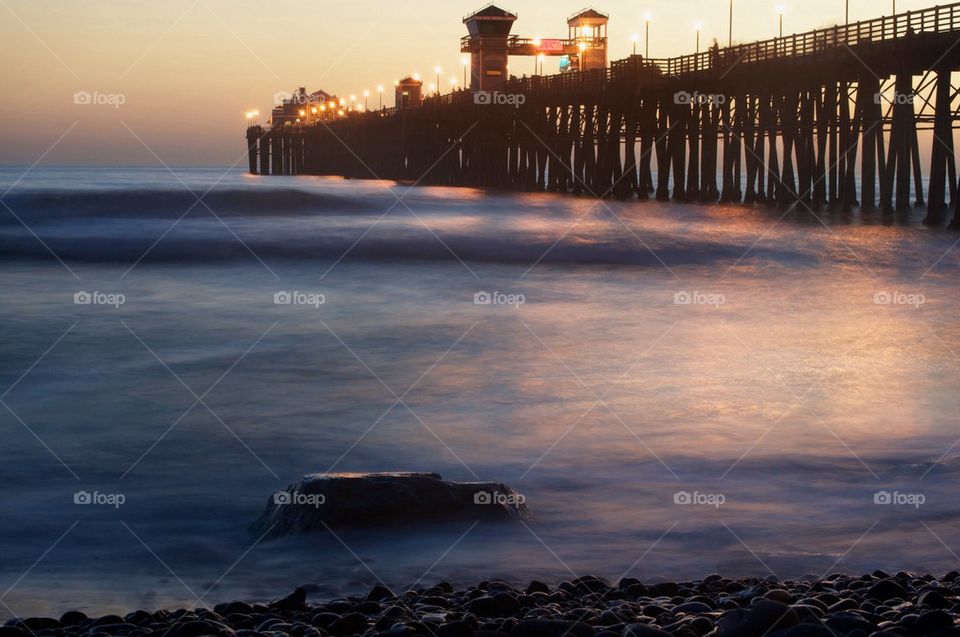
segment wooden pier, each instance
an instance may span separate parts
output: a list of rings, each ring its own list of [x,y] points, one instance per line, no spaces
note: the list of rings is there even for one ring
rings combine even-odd
[[[381,110],[305,125],[247,129],[250,172],[284,175],[306,174],[401,180],[422,184],[505,188],[609,197],[709,202],[765,202],[786,208],[798,204],[899,213],[925,204],[930,225],[960,218],[947,210],[960,206],[953,135],[958,117],[958,88],[952,84],[952,73],[960,69],[960,5],[956,4],[668,59],[629,58],[613,62],[608,69],[509,80],[498,94],[463,91],[425,99],[419,108]],[[918,132],[929,131],[933,139],[925,187]]]

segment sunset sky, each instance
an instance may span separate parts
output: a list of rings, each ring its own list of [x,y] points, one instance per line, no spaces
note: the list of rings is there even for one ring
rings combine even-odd
[[[391,82],[404,75],[419,71],[429,83],[438,64],[443,67],[442,83],[448,91],[450,77],[462,78],[458,40],[466,33],[461,18],[484,5],[484,0],[354,0],[347,2],[284,0],[257,3],[249,0],[167,0],[158,3],[135,0],[0,0],[0,77],[5,88],[0,112],[6,124],[0,151],[0,164],[30,165],[43,155],[41,164],[230,165],[243,155],[243,112],[254,107],[267,114],[275,93],[303,86],[343,95],[371,90],[371,106],[377,105],[376,85],[387,86],[386,105],[392,105]],[[651,12],[651,57],[666,57],[694,52],[694,22],[703,22],[702,45],[727,38],[727,0],[598,0],[593,7],[610,14],[610,57],[617,60],[630,54],[632,33],[642,33],[643,13]],[[585,7],[586,0],[506,0],[497,4],[520,15],[513,32],[524,36],[566,37],[566,17]],[[735,0],[734,40],[753,40],[776,36],[778,0]],[[844,0],[786,0],[785,32],[808,30],[843,22]],[[889,2],[851,0],[851,21],[890,13]],[[96,92],[118,104],[74,104],[75,92]],[[534,61],[518,58],[511,61],[512,74],[531,74]],[[899,0],[899,12],[933,6],[929,0]],[[546,72],[556,72],[556,61],[546,61]]]

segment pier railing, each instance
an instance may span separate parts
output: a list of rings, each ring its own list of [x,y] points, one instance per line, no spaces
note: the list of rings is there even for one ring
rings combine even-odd
[[[948,33],[960,30],[960,2],[949,5],[941,6],[837,26],[755,42],[739,44],[721,49],[667,59],[650,61],[658,65],[666,76],[675,76],[706,71],[726,62],[739,64],[797,57],[818,53],[828,49],[897,40],[911,35],[923,33]]]
[[[893,41],[920,34],[960,32],[960,3],[919,10],[844,25],[840,25],[771,39],[735,45],[672,58],[656,59],[644,59],[635,56],[614,62],[608,69],[546,76],[529,77],[510,81],[511,90],[523,90],[523,88],[556,90],[586,82],[615,78],[619,74],[646,68],[660,76],[677,78],[721,69],[734,64],[740,65],[784,59],[794,59],[832,49]]]

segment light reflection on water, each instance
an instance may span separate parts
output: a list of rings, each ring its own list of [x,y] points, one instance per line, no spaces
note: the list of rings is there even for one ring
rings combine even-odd
[[[244,531],[274,490],[311,471],[434,470],[450,479],[503,480],[526,494],[535,518],[529,526],[482,524],[458,541],[469,524],[346,532],[341,537],[377,575],[398,588],[412,583],[455,543],[424,581],[448,578],[464,584],[488,577],[557,579],[588,573],[676,579],[713,573],[795,576],[834,570],[950,570],[951,554],[931,532],[957,551],[956,484],[958,329],[957,260],[951,233],[859,220],[829,225],[759,209],[591,201],[577,198],[428,188],[404,195],[416,216],[400,208],[375,224],[349,258],[330,266],[395,200],[377,184],[314,179],[260,180],[234,175],[224,188],[297,188],[338,197],[316,209],[233,210],[229,200],[211,205],[278,277],[279,281],[209,215],[189,216],[122,281],[124,270],[182,211],[154,210],[147,221],[125,199],[108,215],[45,209],[34,199],[17,200],[24,218],[79,275],[80,283],[56,262],[34,259],[41,251],[17,225],[0,225],[5,253],[1,385],[10,387],[75,320],[78,325],[3,398],[13,412],[0,411],[5,447],[0,472],[1,589],[11,585],[74,521],[81,520],[4,599],[18,614],[53,613],[78,606],[100,611],[194,603],[177,576],[199,595],[254,542]],[[320,597],[362,590],[375,576],[335,539],[312,535],[256,546],[210,593],[209,600],[271,597],[312,581]],[[179,188],[153,173],[40,173],[18,186],[17,192],[59,187]],[[78,489],[125,493],[128,502],[118,511],[74,506],[71,495]],[[122,290],[128,302],[118,310],[72,305],[76,290]],[[319,309],[273,305],[276,290],[322,291],[328,301]],[[527,302],[519,308],[473,305],[477,290],[523,293]],[[920,509],[873,504],[880,489],[926,495]],[[677,491],[725,495],[720,508],[674,504]],[[925,295],[921,306],[875,304],[874,295],[886,291]],[[674,304],[675,292],[724,295],[720,307]],[[184,171],[190,186],[210,185],[218,174]],[[80,477],[75,480],[25,427],[29,427]],[[183,380],[183,385],[135,338],[133,331]],[[178,420],[196,400],[184,384],[207,401]],[[942,457],[947,461],[920,480],[928,465]],[[277,322],[240,363],[240,356]]]

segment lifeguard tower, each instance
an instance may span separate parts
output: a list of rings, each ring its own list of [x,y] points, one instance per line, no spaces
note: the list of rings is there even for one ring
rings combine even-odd
[[[513,23],[518,17],[514,14],[492,4],[462,19],[470,34],[463,40],[462,51],[471,53],[471,73],[470,90],[475,91],[496,91],[502,89],[508,78],[508,62],[510,43],[510,33]]]
[[[471,77],[469,88],[473,91],[500,91],[509,77],[508,70],[509,56],[561,57],[561,72],[605,69],[608,64],[607,34],[608,16],[592,8],[585,9],[568,18],[568,35],[567,39],[527,38],[509,34],[517,15],[491,4],[463,19],[470,35],[462,37],[461,52],[470,53]]]
[[[599,12],[592,8],[587,8],[568,18],[568,40],[575,43],[579,64],[578,70],[582,71],[606,68],[608,64],[607,31],[609,16]]]

